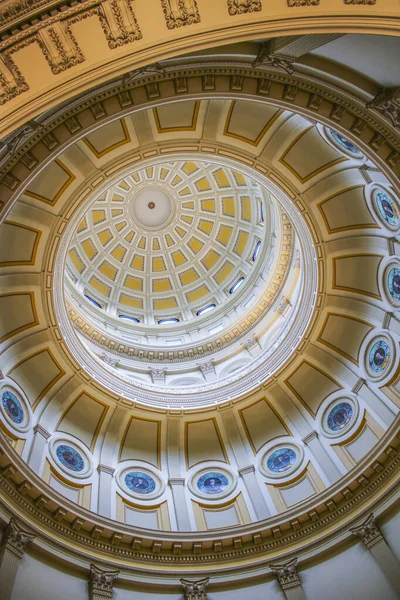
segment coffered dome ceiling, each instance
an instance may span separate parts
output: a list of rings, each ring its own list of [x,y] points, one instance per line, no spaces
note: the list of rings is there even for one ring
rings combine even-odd
[[[11,452],[19,470],[14,483],[17,487],[35,470],[35,482],[23,497],[39,520],[51,511],[63,541],[137,567],[154,569],[177,562],[181,571],[201,559],[203,570],[242,561],[247,567],[284,548],[307,543],[366,501],[367,492],[394,476],[387,463],[393,459],[394,434],[400,406],[399,353],[399,191],[391,169],[393,130],[365,116],[365,126],[322,87],[317,100],[313,82],[296,95],[293,81],[280,72],[276,78],[235,64],[234,71],[217,66],[208,80],[209,65],[200,64],[141,77],[74,102],[74,114],[63,109],[23,146],[3,183],[5,219],[0,230],[1,424],[9,443],[0,465]]]
[[[96,197],[79,223],[71,239],[67,262],[67,267],[73,289],[96,300],[111,317],[134,317],[143,325],[155,325],[159,320],[170,318],[186,323],[196,318],[198,312],[209,306],[228,311],[233,303],[230,290],[239,279],[250,277],[255,266],[271,248],[272,226],[269,206],[264,207],[264,196],[259,185],[239,172],[210,163],[195,161],[177,161],[148,167],[132,172]],[[252,286],[246,286],[248,294],[256,283],[254,276]]]

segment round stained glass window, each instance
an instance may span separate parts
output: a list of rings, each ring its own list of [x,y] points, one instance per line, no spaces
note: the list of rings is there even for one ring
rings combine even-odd
[[[280,473],[284,472],[288,470],[295,464],[297,457],[296,453],[293,449],[289,448],[281,448],[274,451],[268,458],[267,462],[267,466],[270,471],[274,473]]]
[[[56,453],[57,458],[62,465],[68,469],[74,472],[81,472],[84,468],[84,460],[80,453],[72,447],[68,445],[64,444],[60,444],[57,448]]]
[[[390,361],[391,353],[390,347],[386,341],[380,340],[375,343],[370,350],[368,360],[371,371],[378,374],[383,372],[387,368]]]
[[[397,302],[400,302],[400,268],[392,267],[389,271],[387,277],[387,284],[390,296]]]
[[[355,155],[360,155],[362,154],[361,150],[345,137],[339,133],[332,129],[329,129],[330,133],[332,137],[336,142],[336,143],[347,151]]]
[[[25,414],[22,406],[20,402],[16,396],[12,392],[7,390],[2,395],[2,405],[8,417],[16,424],[20,424],[23,422]]]
[[[390,196],[385,192],[381,191],[376,193],[376,204],[379,211],[381,218],[392,227],[396,227],[399,223],[399,213],[397,208],[394,202]]]
[[[200,491],[204,494],[211,495],[215,495],[223,493],[228,487],[229,483],[228,478],[224,474],[215,472],[207,472],[200,477],[197,482],[197,486]]]
[[[345,428],[350,422],[352,418],[353,414],[353,407],[349,403],[345,402],[341,402],[332,408],[328,415],[327,422],[329,429],[333,431],[339,431]]]
[[[154,479],[148,474],[143,472],[138,471],[131,471],[125,475],[124,480],[125,484],[129,490],[137,494],[148,495],[154,492],[156,488],[156,483]]]

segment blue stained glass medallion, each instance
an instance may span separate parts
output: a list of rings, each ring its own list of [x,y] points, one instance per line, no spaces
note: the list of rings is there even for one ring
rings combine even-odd
[[[62,465],[68,469],[74,472],[81,472],[84,468],[84,460],[80,453],[72,447],[68,445],[64,444],[60,444],[56,450],[56,454],[57,458]]]
[[[9,418],[16,424],[20,424],[24,419],[24,410],[20,402],[16,396],[12,392],[7,390],[2,395],[2,404],[5,411]]]
[[[384,371],[387,367],[390,361],[391,353],[389,345],[384,340],[380,340],[373,345],[369,353],[369,365],[372,371],[376,373],[380,373]]]
[[[376,202],[379,212],[384,220],[391,226],[397,226],[399,222],[399,213],[397,208],[391,197],[387,193],[383,192],[378,192],[376,195]]]
[[[400,302],[400,268],[392,267],[388,273],[387,279],[387,283],[390,295],[395,301]]]
[[[328,416],[327,423],[329,428],[333,431],[339,431],[346,427],[351,420],[353,415],[353,407],[349,403],[345,402],[341,402],[332,408]]]
[[[354,154],[360,155],[362,154],[361,150],[345,137],[339,133],[332,129],[330,129],[330,133],[333,139],[341,146],[346,150]]]
[[[199,478],[197,482],[197,486],[200,491],[205,494],[211,495],[215,495],[223,493],[228,487],[229,483],[228,478],[224,475],[220,473],[212,472],[207,472]]]
[[[295,451],[289,448],[281,448],[274,451],[269,457],[267,461],[267,466],[269,470],[275,473],[280,473],[288,470],[295,464],[297,457]]]
[[[136,493],[146,495],[150,494],[154,492],[156,487],[156,482],[148,473],[140,472],[133,471],[126,474],[124,480],[127,488]]]

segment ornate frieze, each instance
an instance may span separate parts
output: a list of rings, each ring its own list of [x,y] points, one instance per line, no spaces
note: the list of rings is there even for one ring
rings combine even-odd
[[[119,571],[111,570],[104,570],[92,564],[90,567],[90,573],[89,590],[90,600],[99,600],[102,598],[111,600],[114,581],[119,576]]]
[[[161,0],[161,4],[168,29],[172,29],[183,26],[199,23],[201,20],[197,5],[196,0]]]
[[[287,0],[287,3],[288,7],[313,6],[317,6],[320,4],[320,0]]]
[[[0,105],[5,103],[14,98],[25,91],[29,89],[28,85],[17,66],[15,64],[11,57],[11,52],[3,52],[0,58]]]
[[[207,600],[207,586],[208,588],[210,578],[209,577],[198,580],[190,580],[182,579],[180,580],[182,585],[185,600]]]

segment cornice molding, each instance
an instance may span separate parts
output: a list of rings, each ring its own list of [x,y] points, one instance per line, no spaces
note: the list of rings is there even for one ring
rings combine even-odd
[[[400,415],[371,453],[341,481],[290,510],[263,521],[216,532],[179,532],[153,531],[146,533],[94,514],[68,501],[53,490],[31,471],[1,435],[0,448],[2,449],[0,483],[3,491],[4,505],[11,514],[17,513],[24,515],[36,534],[55,543],[65,551],[79,554],[92,562],[100,556],[105,562],[118,560],[121,567],[138,569],[143,572],[156,572],[159,566],[168,565],[172,573],[186,565],[203,564],[208,570],[211,565],[215,572],[231,572],[233,561],[241,572],[249,570],[248,558],[252,563],[257,556],[257,565],[279,563],[296,548],[296,556],[300,559],[301,555],[337,536],[343,531],[348,532],[353,523],[358,523],[361,515],[368,514],[387,497],[392,495],[398,488],[398,474],[400,470],[400,454],[395,447],[400,444],[397,434]],[[16,481],[20,481],[21,476],[33,486],[24,494],[19,493]],[[118,532],[119,544],[113,544],[113,535]],[[224,539],[223,551],[214,551],[218,546]],[[181,551],[174,554],[173,549],[177,543]]]

